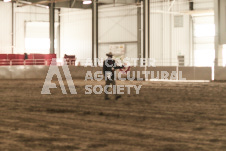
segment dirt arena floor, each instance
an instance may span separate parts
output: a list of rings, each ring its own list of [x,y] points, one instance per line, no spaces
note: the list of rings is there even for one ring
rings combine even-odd
[[[207,83],[188,83],[166,82],[117,82],[117,84],[127,84],[143,85],[138,96],[133,89],[130,95],[126,94],[120,99],[116,101],[112,95],[111,100],[105,101],[104,94],[97,95],[93,94],[89,95],[85,95],[85,84],[93,84],[91,85],[99,84],[104,85],[104,82],[85,82],[82,80],[74,80],[78,95],[70,95],[67,87],[68,95],[63,95],[59,86],[58,82],[54,81],[58,85],[58,89],[51,89],[52,95],[41,95],[44,80],[0,80],[0,151],[9,150],[52,150],[117,151],[203,151],[226,151],[226,83],[219,83],[215,82]]]

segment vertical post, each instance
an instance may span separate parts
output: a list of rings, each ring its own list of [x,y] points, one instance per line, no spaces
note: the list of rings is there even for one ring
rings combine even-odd
[[[147,6],[147,11],[146,9],[147,16],[146,14],[147,20],[147,24],[146,29],[147,27],[147,34],[148,32],[147,37],[147,57],[145,58],[150,58],[150,49],[149,51],[150,47],[150,5],[149,0],[147,0],[147,4],[146,2]]]
[[[98,5],[97,0],[94,0],[92,4],[92,59],[93,65],[97,65],[98,64],[98,60],[96,63],[94,62],[96,57],[97,59],[98,57]]]
[[[100,57],[99,56],[98,45],[98,40],[99,42],[98,37],[98,17],[99,19],[98,12],[98,3],[96,3],[96,28],[95,26],[96,32],[96,58]],[[98,66],[98,62],[97,60],[97,64]],[[97,1],[99,0],[95,0]]]
[[[14,52],[14,2],[12,2],[12,30],[11,28],[12,32],[12,46],[11,51],[12,49],[12,55]]]
[[[49,38],[50,36],[50,54],[54,54],[55,53],[54,44],[55,33],[54,30],[55,24],[54,26],[55,22],[55,3],[50,3],[49,6],[49,30],[50,28],[49,33],[50,31],[49,35],[50,34]]]
[[[145,58],[146,54],[145,55],[146,49],[146,1],[148,0],[143,0],[143,56],[141,57]]]
[[[193,52],[192,54],[193,50],[193,30],[192,26],[193,26],[192,16],[190,14],[189,17],[189,63],[188,61],[190,67],[192,64],[192,60],[193,58],[192,56]]]
[[[164,26],[164,18],[165,14],[163,12],[161,15],[161,64],[163,67],[164,61],[164,41],[165,43],[164,35],[165,31]],[[162,10],[164,10],[164,6],[162,4]]]
[[[192,15],[189,15],[189,42],[190,40],[189,45],[189,64],[190,66],[194,66],[194,26],[193,19]],[[194,10],[194,3],[193,1],[189,1],[189,9],[190,11]]]
[[[143,3],[143,42],[144,40],[143,47],[143,58],[146,58],[146,61],[149,56],[150,58],[149,54],[150,56],[149,45],[150,44],[149,37],[150,36],[149,33],[150,26],[149,28],[150,23],[149,23],[150,21],[149,16],[150,8],[149,4],[149,0],[144,0]],[[147,65],[147,62],[144,63]]]
[[[138,58],[142,58],[141,53],[141,7],[137,7],[137,56]],[[141,65],[139,63],[141,62],[139,61],[138,60],[138,65]]]
[[[172,29],[173,31],[172,23],[172,16],[170,13],[169,17],[170,16],[169,22],[170,26],[169,34],[171,35],[169,35],[170,41],[170,45],[169,43],[170,47],[170,49],[169,47],[170,51],[170,66],[172,66],[172,57],[173,59],[172,54]]]
[[[61,55],[60,52],[61,54],[60,48],[61,50],[60,45],[60,41],[61,43],[60,38],[60,29],[61,19],[60,14],[61,10],[59,7],[58,12],[58,24],[59,22],[58,29],[57,40],[58,54],[58,58],[62,57],[61,56]]]
[[[195,45],[194,36],[194,21],[192,16],[192,66],[195,66],[195,46],[194,43]]]
[[[214,65],[216,68],[219,64],[218,65],[219,61],[218,55],[219,53],[219,10],[220,12],[219,8],[220,10],[219,4],[219,0],[214,0],[214,11],[215,17],[214,15],[215,25],[215,58]]]

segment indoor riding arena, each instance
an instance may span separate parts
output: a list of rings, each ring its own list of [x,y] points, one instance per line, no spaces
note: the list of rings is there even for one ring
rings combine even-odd
[[[0,0],[0,7],[0,151],[55,151],[159,151],[226,151],[226,28],[226,0],[45,0]]]

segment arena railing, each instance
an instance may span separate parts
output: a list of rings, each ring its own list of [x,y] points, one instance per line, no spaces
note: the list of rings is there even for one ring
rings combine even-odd
[[[10,65],[10,60],[6,59],[0,59],[0,66],[6,66]]]
[[[154,61],[150,63],[149,66],[171,66],[188,67],[213,67],[214,65],[214,60],[210,60],[206,62],[205,62],[200,59],[201,60],[189,59],[184,59],[184,61],[182,62],[180,62],[176,59],[170,59],[172,60],[165,58],[167,59],[158,59],[152,60]],[[80,65],[81,66],[87,66],[85,65],[91,66],[92,64],[91,62],[86,60],[87,59],[80,59],[78,58],[75,63],[76,66]],[[102,58],[100,59],[98,59],[98,65],[94,63],[97,66],[103,66],[103,63],[104,59]],[[135,66],[134,62],[132,61],[130,61],[129,64],[131,66]],[[139,61],[137,61],[136,66],[141,66],[141,62]],[[146,61],[142,62],[145,63],[145,62]],[[126,62],[122,63],[123,64]]]
[[[178,60],[174,59],[176,60],[169,61],[169,59],[163,59],[165,60],[157,59],[150,65],[153,66],[177,66],[192,67],[196,66],[197,67],[213,67],[214,65],[214,60],[208,62],[208,64],[203,63],[201,60],[184,60],[184,64],[180,65],[178,61]],[[0,66],[4,66],[21,65],[50,65],[52,59],[25,59],[27,60],[21,59],[0,59]],[[78,59],[76,60],[71,60],[67,61],[67,65],[78,66],[84,66],[87,64],[87,60],[85,59]],[[64,63],[63,58],[61,59],[57,59],[56,65],[60,66],[64,65]],[[98,65],[96,66],[102,66],[103,64],[103,59],[102,58],[98,60]],[[134,66],[134,62],[130,62],[130,66]],[[140,62],[137,62],[136,66],[140,66]],[[91,66],[92,64],[93,63],[89,63],[88,66]],[[226,65],[223,65],[223,61],[220,62],[222,62],[222,66],[224,66]]]
[[[9,59],[11,60],[7,59],[0,59],[0,66],[6,66],[21,65],[49,65],[51,64],[51,60],[53,59],[25,59],[27,60],[21,59]]]

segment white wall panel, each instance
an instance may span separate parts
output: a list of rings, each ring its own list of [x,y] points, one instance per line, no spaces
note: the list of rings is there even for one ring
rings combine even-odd
[[[15,33],[15,46],[14,53],[24,53],[25,51],[25,26],[26,22],[48,22],[49,20],[49,9],[42,8],[38,7],[31,6],[28,6],[24,7],[16,7],[15,10],[15,19],[14,23]],[[57,14],[54,16],[56,16],[55,21],[58,19]],[[35,53],[39,53],[38,51]]]
[[[62,56],[63,58],[64,54],[72,55],[76,55],[77,59],[81,61],[82,64],[84,62],[86,58],[91,58],[92,56],[92,14],[91,10],[71,9],[62,9],[61,12],[61,27],[60,25],[61,31],[61,58]]]
[[[193,20],[194,24],[214,24],[214,16],[212,15],[209,15],[205,16],[197,16],[193,17]]]
[[[189,9],[188,1],[184,0],[176,1],[169,12],[170,3],[152,3],[158,1],[156,0],[150,4],[151,8],[150,17],[150,57],[156,59],[159,64],[157,65],[177,65],[177,55],[185,55],[186,65],[189,65],[190,56],[190,33],[189,28],[190,20],[188,15],[183,15],[183,27],[178,28],[174,27],[174,20],[175,12],[183,12]],[[109,51],[109,45],[113,43],[118,44],[125,43],[126,51],[126,57],[137,57],[137,6],[135,5],[122,6],[116,5],[99,6],[99,57],[105,57],[105,53]],[[76,55],[79,60],[84,60],[87,58],[91,58],[92,46],[92,10],[70,9],[61,9],[61,16],[60,34],[61,38],[61,57],[66,54]],[[25,49],[25,44],[24,39],[25,35],[25,21],[49,21],[49,9],[31,6],[28,6],[20,8],[15,7],[15,17],[14,24],[15,36],[14,40],[15,44],[15,49],[14,53],[24,53]],[[0,2],[0,20],[1,18],[0,27],[0,53],[11,53],[11,3],[6,3]],[[196,10],[207,9],[213,9],[213,0],[194,0],[194,7]],[[202,19],[194,19],[195,24],[207,22],[214,22],[214,18],[208,18],[202,17]],[[204,39],[196,39],[196,42],[200,43]],[[213,39],[207,39],[211,43]],[[58,18],[56,12],[56,22]],[[197,45],[197,47],[202,47]]]
[[[193,29],[194,35],[194,53],[195,55],[194,62],[196,66],[212,66],[214,62],[214,55],[215,57],[214,50],[214,41],[215,31],[214,20],[214,16],[208,15],[210,16],[199,16],[193,17],[194,22],[194,31]]]
[[[13,53],[24,53],[25,51],[25,44],[24,40],[25,36],[25,23],[26,21],[33,22],[31,21],[43,22],[41,21],[48,22],[49,20],[49,9],[32,6],[21,7],[17,7],[15,3],[14,6],[14,51]],[[9,3],[0,2],[0,21],[1,19],[0,26],[0,34],[1,32],[0,39],[0,53],[12,53],[12,39],[11,40],[12,34],[12,5],[13,4]],[[55,20],[57,23],[58,19],[57,10],[55,16]],[[38,51],[35,53],[39,53]]]
[[[137,7],[135,6],[118,6],[114,7],[110,5],[108,7],[104,6],[103,7],[99,7],[99,18],[98,22],[99,26],[99,58],[104,57],[105,59],[105,53],[109,51],[109,47],[112,43],[112,42],[116,44],[122,44],[122,43],[126,45],[126,50],[125,57],[129,57],[133,58],[137,57]],[[127,42],[133,42],[131,43],[125,43]]]
[[[0,2],[0,53],[11,53],[12,51],[12,5],[13,4],[9,3]]]
[[[172,58],[174,62],[177,60],[177,56],[180,55],[184,55],[185,57],[185,64],[186,66],[189,65],[190,55],[189,56],[190,46],[190,38],[189,21],[189,17],[188,15],[184,15],[183,17],[183,21],[184,23],[183,27],[174,27],[174,24],[172,27],[172,51],[173,53]],[[172,22],[173,24],[173,19]]]
[[[174,17],[178,15],[180,15],[179,12],[183,12],[188,10],[188,3],[186,2],[180,1],[176,1],[172,7],[169,6],[171,6],[171,3],[165,2],[167,3],[151,3],[150,18],[150,57],[156,60],[156,65],[159,66],[166,65],[164,66],[173,65],[177,65],[177,56],[180,55],[184,55],[185,57],[185,65],[191,65],[189,64],[190,56],[190,29],[189,25],[190,23],[189,19],[189,15],[181,14],[183,17],[183,21],[182,19],[183,26],[181,27],[174,27]]]
[[[171,21],[172,23],[171,18],[173,17],[169,14],[163,14],[163,30],[162,29],[163,33],[163,65],[172,65],[172,52],[171,43],[172,38],[170,37],[172,32],[171,33],[172,27],[172,25]]]
[[[213,44],[214,42],[214,37],[194,37],[194,44],[204,44],[209,43]]]
[[[194,8],[195,10],[204,9],[213,9],[214,7],[214,0],[193,0],[194,2]]]
[[[163,52],[163,25],[162,14],[150,14],[150,58],[152,58],[156,60],[158,62],[162,62]]]
[[[135,6],[123,6],[119,7],[115,7],[105,8],[100,7],[99,10],[99,42],[111,42],[130,41],[136,41],[137,39],[137,7]]]

